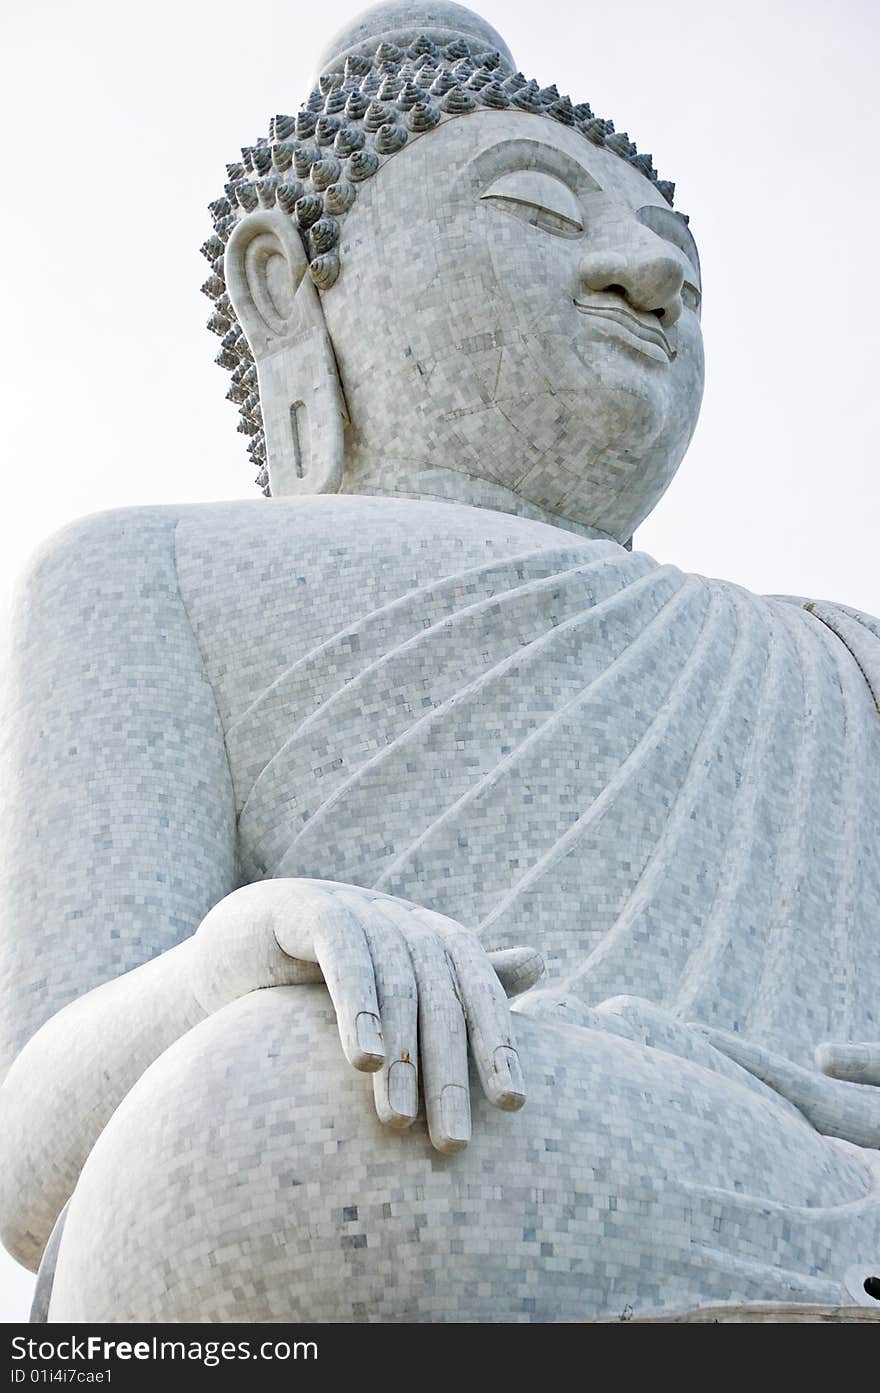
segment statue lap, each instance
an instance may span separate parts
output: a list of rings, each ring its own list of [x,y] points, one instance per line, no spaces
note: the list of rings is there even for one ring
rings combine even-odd
[[[47,1014],[184,939],[240,877],[330,876],[438,905],[497,945],[529,925],[548,960],[553,1001],[569,988],[595,1004],[612,991],[649,994],[677,1016],[745,1028],[806,1060],[831,1025],[845,1041],[874,1026],[877,850],[875,629],[844,613],[800,612],[630,556],[622,547],[673,478],[696,422],[703,376],[697,249],[646,155],[552,88],[513,100],[498,84],[511,56],[491,56],[484,110],[460,125],[445,118],[478,105],[470,96],[407,116],[408,154],[395,160],[368,127],[333,141],[350,177],[324,191],[334,160],[306,161],[313,193],[294,203],[291,184],[235,179],[213,206],[211,317],[264,491],[303,497],[90,522],[40,562],[25,605],[15,741],[18,801],[9,836],[17,908],[4,935],[15,988],[0,1059],[11,1059]],[[818,1135],[790,1105],[744,1075],[607,1031],[524,1013],[517,1028],[530,1096],[522,1115],[498,1114],[474,1093],[474,1141],[455,1158],[433,1152],[423,1123],[392,1137],[376,1121],[369,1079],[347,1068],[323,987],[253,991],[186,1032],[133,1085],[89,1154],[60,1232],[50,1320],[554,1320],[735,1299],[838,1302],[852,1261],[873,1256],[880,1233],[877,1156]],[[392,4],[347,28],[324,57],[339,70],[348,48],[425,18]],[[363,120],[378,77],[360,51],[347,69],[347,119]],[[308,110],[271,126],[278,170],[307,152],[282,140],[317,127]],[[465,12],[466,53],[502,40]],[[303,205],[319,218],[303,247],[288,214]],[[433,275],[407,274],[411,246],[431,247]],[[268,169],[266,150],[242,152],[241,175]],[[440,62],[434,41],[421,37],[408,57]],[[399,492],[449,503],[357,498]],[[348,212],[341,280],[337,219]],[[404,268],[389,296],[387,267]]]
[[[840,1301],[843,1268],[872,1252],[880,1235],[880,1203],[868,1153],[822,1138],[781,1102],[694,1063],[601,1031],[518,1015],[517,1036],[527,1072],[528,1102],[520,1114],[499,1113],[473,1087],[473,1140],[454,1157],[433,1152],[421,1119],[404,1135],[389,1135],[375,1118],[370,1077],[351,1070],[342,1057],[332,1006],[322,986],[254,991],[192,1030],[151,1066],[125,1100],[95,1146],[73,1196],[60,1251],[49,1317],[53,1321],[180,1321],[557,1320],[730,1299]]]

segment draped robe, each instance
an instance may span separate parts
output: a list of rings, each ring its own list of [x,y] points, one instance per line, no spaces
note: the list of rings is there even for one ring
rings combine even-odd
[[[686,574],[600,537],[583,537],[528,519],[436,502],[336,497],[111,514],[75,537],[94,588],[79,589],[55,552],[37,573],[19,665],[18,790],[5,965],[21,1040],[35,1027],[27,1012],[44,997],[57,1007],[190,934],[207,908],[240,881],[305,876],[374,887],[436,909],[478,931],[486,948],[532,943],[545,955],[546,977],[522,1002],[524,1038],[547,1077],[567,1050],[596,1070],[595,1088],[611,1094],[626,1063],[595,1041],[598,1026],[647,1043],[647,1077],[665,1080],[664,1049],[703,1068],[708,1057],[676,1023],[695,1022],[725,1030],[809,1068],[818,1041],[877,1039],[880,967],[876,936],[880,864],[880,626],[868,616],[839,605],[753,596],[733,584]],[[711,1278],[683,1282],[682,1299],[730,1289],[773,1295],[772,1258],[804,1276],[786,1289],[817,1299],[839,1290],[842,1250],[866,1259],[880,1240],[880,1173],[866,1152],[815,1137],[783,1100],[718,1055],[704,1085],[668,1066],[673,1097],[693,1096],[720,1148],[710,1165],[714,1196],[753,1121],[719,1087],[728,1079],[760,1096],[766,1124],[774,1240],[747,1239],[765,1275],[743,1277],[739,1238]],[[100,765],[102,778],[82,792],[59,757],[49,784],[36,756],[67,747],[66,686],[85,653],[99,693],[75,723],[77,768]],[[53,941],[34,944],[21,929],[50,902],[69,906],[70,970]],[[93,849],[111,826],[113,863],[139,865],[114,902],[111,882],[95,883]],[[714,1218],[744,1233],[769,1214],[767,1195],[734,1199],[732,1190]],[[69,610],[69,627],[48,654],[32,618],[51,603]],[[647,1032],[613,1024],[614,1000],[649,1002]],[[202,1038],[198,1025],[145,1075],[155,1081]],[[805,1175],[792,1183],[792,1205],[773,1188],[801,1150]],[[695,1185],[671,1168],[654,1177],[679,1202]],[[47,860],[37,890],[20,872],[37,843]],[[50,812],[63,804],[75,854],[68,856]],[[567,1036],[535,1035],[531,1017],[554,1016]],[[242,1056],[250,1028],[241,1014],[226,1027]],[[161,861],[168,828],[185,852],[177,866]],[[570,1311],[591,1310],[584,1283],[574,1283]],[[811,1279],[833,1252],[834,1281]],[[148,896],[130,893],[159,865]],[[194,800],[175,824],[174,795]],[[115,1118],[95,1150],[113,1146]],[[130,1173],[123,1147],[112,1173]],[[534,1123],[551,1107],[539,1092]],[[105,666],[122,676],[100,684]]]
[[[216,599],[230,557],[228,542],[188,544],[185,522],[177,533],[182,590],[220,705],[236,798],[244,876],[316,876],[370,886],[433,906],[479,931],[487,947],[535,941],[545,956],[550,986],[592,1003],[621,992],[645,996],[680,1016],[740,1032],[806,1064],[820,1039],[871,1039],[880,1035],[880,958],[875,945],[880,884],[880,721],[877,712],[880,642],[876,622],[840,608],[756,597],[734,585],[689,575],[606,541],[582,539],[546,526],[447,505],[371,502],[336,501],[339,524],[324,503],[302,507],[297,584],[280,595],[264,535],[239,545],[263,551],[265,617],[246,619],[276,660],[258,676],[228,661],[234,639]]]

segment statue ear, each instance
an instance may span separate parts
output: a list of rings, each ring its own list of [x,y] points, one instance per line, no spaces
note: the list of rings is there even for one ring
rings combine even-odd
[[[295,225],[281,210],[256,210],[243,219],[234,229],[225,250],[225,278],[230,299],[252,350],[257,368],[271,492],[273,496],[337,492],[341,484],[346,413],[344,398],[318,292],[309,275],[307,258]]]

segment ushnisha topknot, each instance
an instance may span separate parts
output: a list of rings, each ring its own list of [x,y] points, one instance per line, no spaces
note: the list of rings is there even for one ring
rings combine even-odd
[[[474,111],[512,109],[550,117],[625,160],[652,182],[671,206],[675,184],[658,178],[649,154],[641,154],[626,133],[616,132],[612,121],[595,116],[587,102],[574,104],[553,85],[543,88],[514,69],[506,50],[481,48],[481,39],[460,34],[441,46],[428,30],[404,46],[382,39],[368,52],[348,51],[317,83],[295,116],[277,114],[270,120],[268,136],[241,150],[241,160],[228,164],[224,194],[209,205],[215,231],[200,248],[212,267],[202,289],[215,305],[207,327],[222,339],[216,362],[232,374],[227,397],[239,406],[239,431],[248,437],[248,453],[258,472],[256,482],[268,498],[270,494],[256,365],[226,290],[223,250],[237,222],[256,208],[279,208],[295,221],[308,258],[310,276],[320,292],[330,291],[340,273],[340,223],[356,199],[360,184],[374,176],[388,158],[441,124]]]

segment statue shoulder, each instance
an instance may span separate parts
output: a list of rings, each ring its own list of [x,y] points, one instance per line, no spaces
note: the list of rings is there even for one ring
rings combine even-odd
[[[125,640],[126,632],[141,619],[147,621],[152,610],[172,610],[180,603],[174,564],[174,532],[181,510],[169,507],[119,509],[88,515],[62,527],[39,546],[15,581],[6,640],[13,668],[44,666],[51,661],[94,644],[97,630],[102,630],[102,647]]]
[[[231,539],[240,530],[242,518],[261,506],[258,500],[227,504],[163,505],[115,508],[88,514],[61,527],[38,546],[18,576],[13,591],[13,622],[23,614],[55,607],[68,614],[72,606],[118,595],[120,602],[138,591],[146,607],[164,588],[169,595],[176,594],[176,536],[183,522],[198,533],[216,533],[218,518],[226,520],[226,532]]]
[[[121,649],[136,630],[138,644],[149,628],[180,624],[188,611],[215,610],[222,597],[224,626],[240,608],[259,629],[252,596],[272,595],[275,607],[294,602],[301,613],[303,595],[320,595],[322,604],[345,590],[348,604],[372,606],[437,579],[507,564],[521,557],[546,559],[546,567],[562,569],[607,557],[623,561],[631,555],[609,540],[586,538],[541,521],[445,501],[346,495],[325,496],[118,509],[89,515],[60,529],[42,544],[20,578],[13,603],[12,640],[19,652],[26,648],[38,662],[47,642],[58,655],[91,646],[100,631],[102,651]]]
[[[173,533],[181,511],[172,507],[129,507],[96,512],[64,525],[38,545],[17,579],[17,591],[27,594],[51,584],[62,576],[67,584],[75,586],[84,582],[91,584],[99,583],[102,575],[112,575],[125,565],[132,551],[149,538],[154,541]]]
[[[277,585],[284,574],[300,565],[315,573],[331,573],[343,567],[350,578],[405,567],[407,574],[450,573],[496,559],[545,551],[597,555],[625,552],[611,540],[587,537],[538,520],[454,502],[369,495],[338,494],[237,501],[181,510],[177,531],[177,555],[183,571],[203,587],[213,571],[223,570],[223,585],[232,584],[236,567],[254,583]]]

